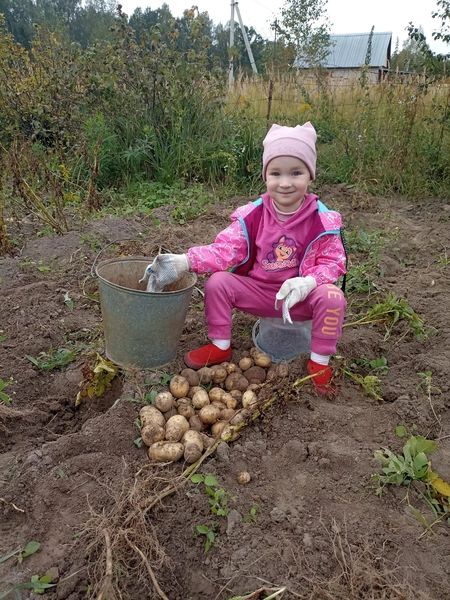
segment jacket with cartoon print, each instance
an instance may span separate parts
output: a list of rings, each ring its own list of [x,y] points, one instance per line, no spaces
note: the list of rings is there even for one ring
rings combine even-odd
[[[283,222],[279,220],[271,197],[264,193],[259,199],[237,209],[231,216],[232,223],[225,229],[219,233],[212,244],[190,248],[187,253],[191,266],[191,270],[200,274],[232,269],[234,273],[251,277],[264,283],[281,285],[285,280],[294,277],[311,275],[319,285],[326,283],[335,283],[341,275],[345,274],[346,255],[340,238],[341,218],[339,213],[328,209],[314,194],[307,194],[301,208]]]

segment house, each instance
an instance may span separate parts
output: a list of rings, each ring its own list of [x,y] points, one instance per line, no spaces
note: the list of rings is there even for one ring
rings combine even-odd
[[[371,33],[345,34],[338,34],[330,35],[330,46],[329,51],[322,66],[326,74],[335,84],[351,82],[360,78],[364,68],[368,83],[380,83],[388,73],[391,55],[392,32]],[[307,66],[300,58],[294,62],[294,66],[300,71],[306,70]]]

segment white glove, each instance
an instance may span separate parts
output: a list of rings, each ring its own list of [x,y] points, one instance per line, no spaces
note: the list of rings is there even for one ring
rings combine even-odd
[[[165,286],[175,281],[183,273],[189,271],[190,265],[186,254],[159,254],[150,265],[147,266],[144,276],[138,283],[147,282],[147,292],[161,292]]]
[[[292,320],[289,313],[289,309],[296,304],[305,300],[309,293],[317,287],[317,281],[311,276],[302,277],[290,278],[283,283],[276,295],[275,305],[275,309],[278,309],[278,301],[283,300],[283,322],[286,323],[286,321],[292,324]]]

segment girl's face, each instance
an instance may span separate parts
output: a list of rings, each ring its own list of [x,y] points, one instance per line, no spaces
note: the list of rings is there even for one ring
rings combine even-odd
[[[310,174],[308,169],[304,162],[297,158],[286,156],[273,158],[268,164],[266,174],[266,179],[267,191],[272,198],[277,208],[280,212],[289,213],[293,212],[299,208],[302,204],[310,181]]]

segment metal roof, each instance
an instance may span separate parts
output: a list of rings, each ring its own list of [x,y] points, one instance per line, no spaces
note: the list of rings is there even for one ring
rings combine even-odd
[[[357,34],[336,34],[330,35],[330,50],[323,66],[326,68],[358,68],[365,64],[366,57],[370,35],[370,33],[359,33]],[[388,67],[387,62],[390,58],[392,34],[391,32],[373,32],[372,37],[370,66],[375,67]],[[308,68],[304,60],[298,59],[294,62],[294,66],[301,68]]]

